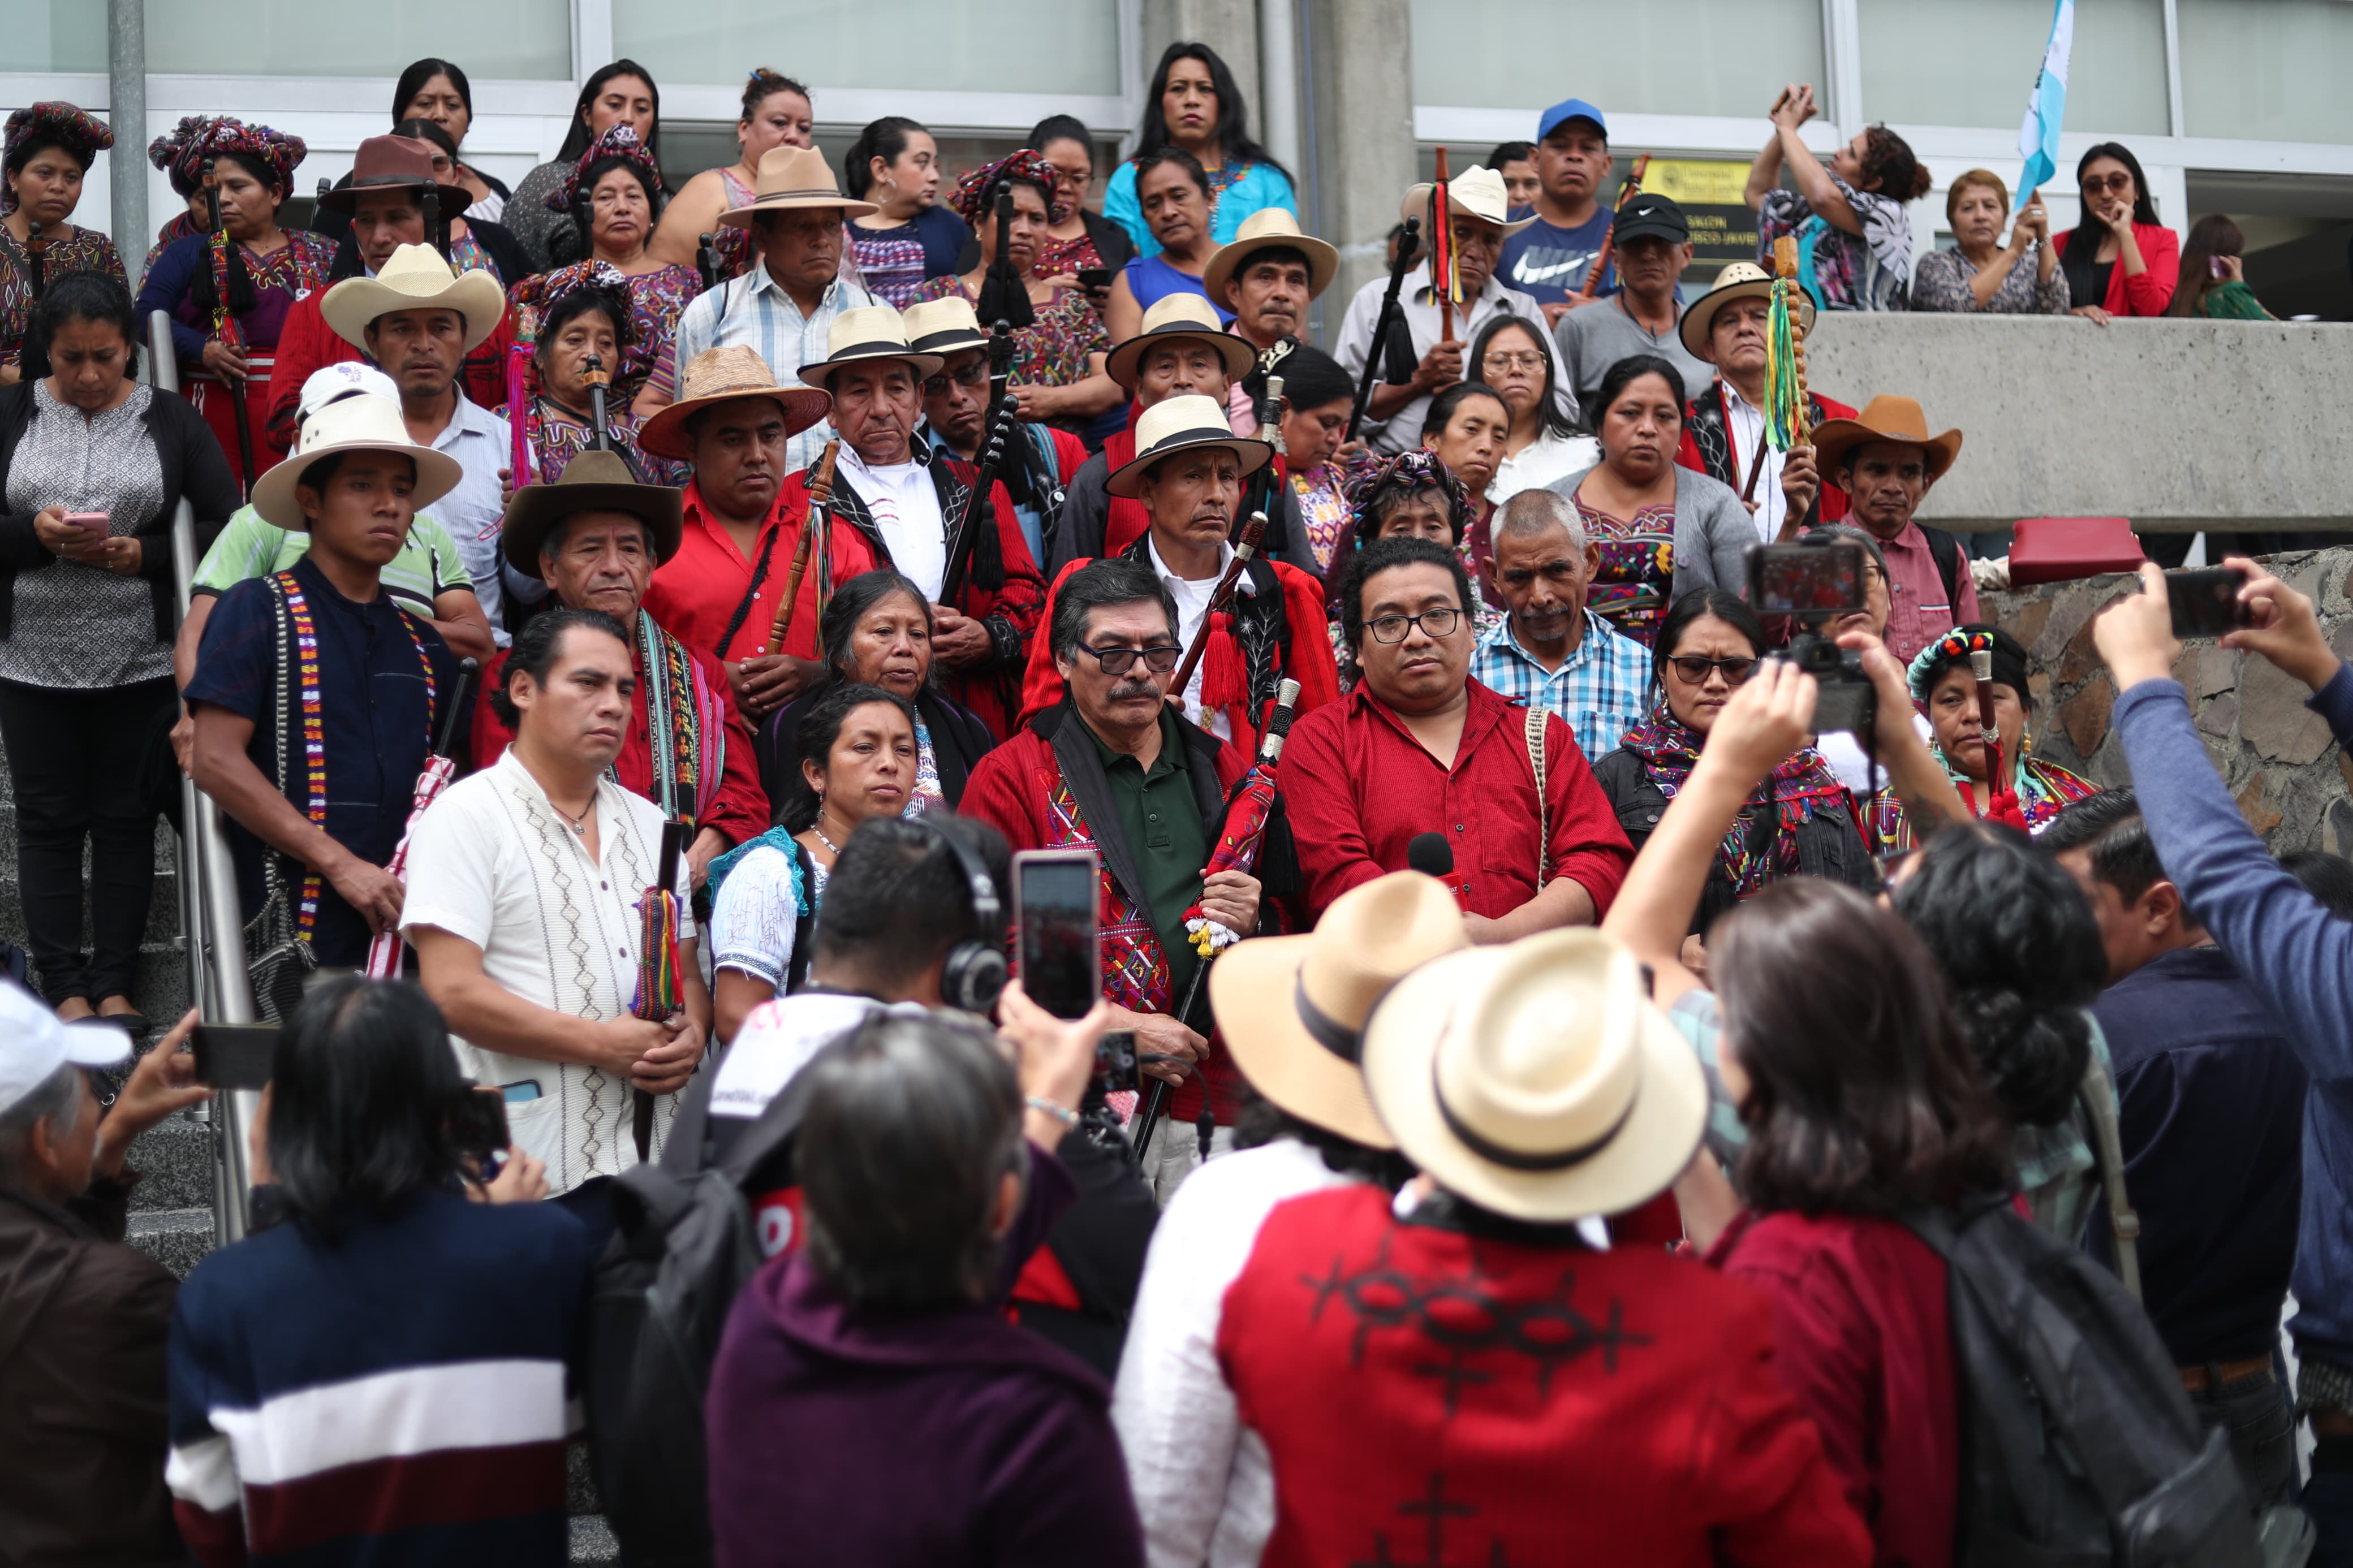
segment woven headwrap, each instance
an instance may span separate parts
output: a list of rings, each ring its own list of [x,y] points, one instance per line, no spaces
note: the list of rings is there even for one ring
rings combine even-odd
[[[583,291],[595,292],[608,309],[615,322],[619,347],[626,349],[630,342],[633,325],[628,279],[615,265],[598,258],[528,277],[511,288],[508,295],[518,341],[535,342],[539,325],[560,301]]]
[[[13,163],[18,150],[37,136],[52,137],[76,153],[86,168],[99,152],[112,148],[114,136],[108,124],[70,103],[47,100],[11,112],[0,135],[0,163]],[[13,211],[17,204],[13,192],[0,182],[0,213]]]
[[[1907,673],[1907,683],[1915,701],[1925,704],[1941,676],[1950,668],[1970,668],[1969,654],[1974,649],[1991,649],[1993,682],[2010,687],[2023,701],[2029,695],[2026,652],[2012,636],[1998,627],[1979,623],[1957,627],[1934,640],[1913,659]]]
[[[1374,521],[1365,516],[1365,509],[1389,489],[1408,496],[1425,489],[1437,489],[1446,496],[1451,510],[1451,526],[1459,539],[1472,515],[1472,500],[1466,485],[1430,449],[1417,447],[1371,463],[1351,475],[1342,490],[1359,539],[1366,537],[1363,530]]]
[[[976,231],[997,185],[1009,180],[1035,184],[1045,192],[1050,224],[1066,222],[1072,209],[1060,194],[1058,169],[1036,152],[1023,149],[974,170],[958,181],[949,204]]]
[[[201,165],[207,138],[225,117],[205,116],[183,116],[173,132],[150,142],[147,154],[153,166],[166,174],[174,191],[185,197],[201,187]],[[230,119],[227,123],[240,123]]]
[[[260,125],[248,125],[234,117],[185,117],[170,137],[160,138],[149,147],[149,159],[170,175],[174,187],[187,195],[201,186],[203,164],[207,157],[237,154],[259,160],[275,177],[275,182],[291,193],[293,170],[307,157],[307,144],[301,138]]]
[[[571,171],[543,203],[551,212],[568,213],[590,168],[608,159],[618,159],[638,169],[656,195],[668,195],[658,162],[639,140],[633,127],[626,122],[617,122],[592,141]]]

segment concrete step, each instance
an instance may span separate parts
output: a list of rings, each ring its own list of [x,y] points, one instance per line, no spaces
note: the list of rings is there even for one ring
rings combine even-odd
[[[128,1164],[142,1174],[131,1204],[134,1213],[209,1206],[213,1200],[214,1131],[198,1108],[178,1112],[134,1140],[128,1153]]]
[[[583,1515],[570,1518],[569,1563],[576,1564],[618,1563],[621,1559],[617,1542],[602,1515]]]
[[[216,1245],[215,1217],[209,1206],[195,1208],[135,1212],[131,1215],[126,1242],[184,1279]]]

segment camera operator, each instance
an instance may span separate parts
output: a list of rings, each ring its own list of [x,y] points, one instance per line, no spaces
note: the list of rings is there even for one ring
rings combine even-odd
[[[877,818],[861,824],[842,847],[818,916],[807,984],[754,1009],[712,1072],[689,1090],[664,1165],[684,1174],[718,1165],[754,1131],[775,1146],[743,1177],[765,1246],[772,1254],[795,1246],[801,1226],[797,1131],[811,1089],[806,1070],[851,1032],[885,1010],[914,1016],[943,1007],[984,1014],[995,1005],[1002,964],[982,984],[977,952],[1000,952],[1005,909],[993,927],[977,918],[972,865],[984,872],[997,899],[1011,883],[1003,837],[981,821],[935,813],[916,818]],[[1100,1143],[1074,1121],[1056,1133],[1056,1150],[1078,1187],[1078,1201],[1051,1231],[1012,1291],[1018,1319],[1110,1375],[1115,1366],[1158,1209],[1123,1152]]]

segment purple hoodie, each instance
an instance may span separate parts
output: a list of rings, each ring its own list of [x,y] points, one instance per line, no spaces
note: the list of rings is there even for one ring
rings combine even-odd
[[[797,1249],[765,1265],[733,1307],[713,1370],[707,1408],[712,1524],[718,1568],[858,1563],[863,1568],[948,1568],[955,1563],[1124,1568],[1144,1563],[1141,1531],[1108,1409],[1109,1385],[1075,1358],[1005,1318],[998,1303],[906,1312],[851,1310]],[[1072,1180],[1057,1158],[1034,1148],[1029,1194],[1008,1246],[1008,1282],[1076,1196]]]

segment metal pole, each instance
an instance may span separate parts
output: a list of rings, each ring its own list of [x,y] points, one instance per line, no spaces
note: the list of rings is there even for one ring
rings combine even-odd
[[[117,250],[125,257],[145,255],[149,229],[147,196],[144,0],[109,0],[109,119],[116,139],[109,158],[111,226]],[[133,276],[130,281],[134,293],[143,279]]]
[[[1259,0],[1258,21],[1261,110],[1266,146],[1275,158],[1296,174],[1301,168],[1297,43],[1297,21],[1293,0]]]

